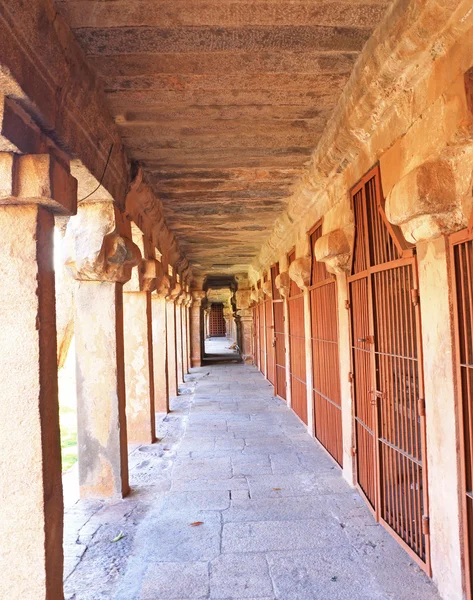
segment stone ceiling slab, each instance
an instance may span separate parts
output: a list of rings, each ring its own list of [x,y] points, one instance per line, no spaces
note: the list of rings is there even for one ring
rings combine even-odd
[[[223,273],[245,272],[280,213],[285,209],[294,184],[317,144],[363,47],[391,0],[254,0],[56,0],[56,6],[65,17],[103,82],[114,118],[130,158],[141,163],[147,179],[162,200],[166,218],[191,262],[205,273],[218,263]]]

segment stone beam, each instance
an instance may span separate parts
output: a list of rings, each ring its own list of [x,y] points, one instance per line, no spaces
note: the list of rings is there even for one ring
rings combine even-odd
[[[62,16],[55,9],[52,0],[32,0],[26,3],[19,3],[15,0],[6,0],[0,4],[0,21],[2,32],[0,47],[2,74],[0,78],[0,91],[17,101],[72,156],[77,156],[97,179],[101,179],[112,144],[113,148],[103,184],[119,204],[123,206],[128,182],[128,163],[115,125],[106,107],[106,102],[101,84],[87,61],[83,52]]]

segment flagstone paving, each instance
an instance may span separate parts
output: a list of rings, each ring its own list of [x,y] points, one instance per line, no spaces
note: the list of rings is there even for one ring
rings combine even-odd
[[[130,456],[131,494],[127,499],[104,502],[80,500],[65,512],[65,595],[68,600],[190,600],[197,599],[242,600],[434,600],[439,598],[433,584],[381,526],[376,524],[358,493],[343,480],[338,467],[306,432],[304,426],[282,401],[271,396],[271,387],[253,366],[223,364],[194,369],[179,397],[172,402],[172,411],[158,426],[159,443],[134,449]]]

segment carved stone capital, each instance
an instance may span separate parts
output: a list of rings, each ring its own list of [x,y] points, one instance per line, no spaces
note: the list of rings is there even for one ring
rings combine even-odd
[[[272,298],[272,288],[271,281],[265,281],[262,286],[263,293],[269,297],[270,298]]]
[[[290,277],[288,271],[284,271],[277,275],[275,281],[275,285],[278,290],[281,297],[285,299],[289,297],[290,285]]]
[[[258,290],[252,288],[250,296],[251,301],[251,305],[254,305],[258,303]]]
[[[193,308],[194,307],[200,307],[202,304],[202,302],[206,296],[206,292],[204,291],[192,291]]]
[[[236,299],[236,306],[239,311],[244,309],[248,309],[251,303],[251,295],[252,293],[250,289],[246,289],[242,290],[238,290],[235,295]]]
[[[157,277],[156,282],[156,294],[160,299],[164,299],[168,296],[171,285],[171,281],[168,275],[163,272],[161,276]]]
[[[393,186],[386,200],[385,209],[387,218],[391,223],[400,227],[407,242],[414,244],[420,241],[427,241],[458,230],[466,226],[472,206],[471,186],[472,182],[471,167],[471,150],[468,157],[463,151],[458,157],[452,150],[452,155],[447,158],[426,162],[409,172]]]
[[[315,243],[314,250],[317,261],[326,263],[328,271],[334,273],[340,273],[348,271],[350,268],[353,244],[354,236],[354,227],[351,225],[342,229],[338,229],[320,237]]]
[[[174,282],[173,286],[172,283],[165,301],[170,302],[175,302],[181,293],[182,288],[181,287],[180,283]]]
[[[52,154],[27,154],[23,155],[0,152],[0,205],[7,204],[37,204],[45,207],[58,214],[67,215],[74,215],[77,210],[77,181],[70,173],[70,166]]]
[[[75,279],[86,281],[103,281],[125,283],[130,279],[133,267],[139,264],[141,257],[140,249],[127,237],[120,233],[115,216],[115,208],[110,202],[80,205],[77,215],[69,220],[64,241],[65,263]]]
[[[297,285],[301,290],[307,289],[310,284],[311,268],[311,261],[309,257],[305,256],[293,261],[289,268],[289,276]]]

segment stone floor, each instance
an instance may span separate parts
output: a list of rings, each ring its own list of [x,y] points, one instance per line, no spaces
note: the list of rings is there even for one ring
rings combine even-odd
[[[66,570],[65,589],[67,600],[189,600],[199,598],[245,600],[372,600],[428,600],[439,599],[434,586],[383,528],[375,524],[359,495],[342,480],[339,469],[307,434],[296,416],[279,400],[271,397],[271,388],[254,367],[232,363],[194,369],[180,397],[174,400],[171,413],[159,426],[160,443],[138,447],[130,455],[133,492],[126,500],[108,502],[80,501],[67,510],[65,541]]]

